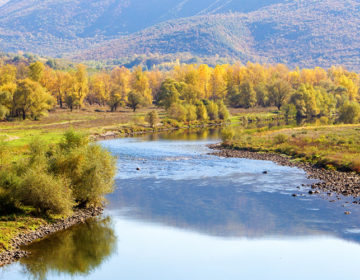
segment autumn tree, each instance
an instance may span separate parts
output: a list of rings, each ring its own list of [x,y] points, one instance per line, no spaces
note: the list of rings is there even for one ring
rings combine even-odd
[[[173,105],[171,104],[178,103],[180,99],[181,93],[184,87],[183,83],[176,82],[175,80],[171,79],[166,79],[162,84],[156,101],[159,106],[163,106],[166,110],[167,109]]]
[[[85,65],[81,65],[81,64],[77,66],[77,70],[78,71],[70,73],[72,74],[72,89],[68,92],[67,93],[65,97],[65,101],[68,107],[69,107],[71,111],[75,108],[81,108],[84,100],[87,95],[89,90],[88,85],[88,77],[86,69]]]
[[[99,104],[100,105],[105,105],[109,99],[112,88],[111,78],[109,74],[105,72],[101,72],[96,74],[91,78],[90,83],[90,91],[87,97],[87,100],[88,98],[90,104],[95,103]]]
[[[54,100],[52,97],[40,84],[29,79],[27,79],[18,81],[16,90],[14,94],[13,100],[14,104],[14,113],[17,115],[21,115],[23,119],[30,117],[36,120],[40,117],[46,114],[48,110],[52,108],[54,104]]]
[[[34,81],[37,82],[39,82],[42,77],[42,76],[44,72],[45,68],[44,64],[38,61],[31,64],[30,63],[29,70],[29,78]]]
[[[226,90],[226,83],[225,76],[226,72],[225,70],[225,66],[223,66],[217,65],[214,69],[209,82],[210,98],[214,100],[219,99],[224,99],[226,95],[227,91]]]
[[[142,102],[147,105],[151,104],[153,100],[151,91],[148,77],[146,75],[143,71],[141,67],[139,66],[133,71],[131,79],[131,85],[132,91],[137,93],[137,94],[141,95]]]
[[[128,96],[128,99],[127,106],[134,110],[132,111],[135,112],[144,102],[143,95],[137,92],[133,91],[131,92],[130,92]]]
[[[281,79],[277,79],[272,83],[268,86],[269,99],[271,103],[277,107],[279,111],[281,107],[284,104],[291,94],[292,90],[291,86],[290,85],[287,81]]]
[[[108,100],[107,102],[112,112],[116,111],[119,106],[126,104],[128,99],[128,95],[131,89],[130,86],[130,82],[131,74],[129,70],[127,68],[123,67],[119,68],[120,67],[115,67],[111,72],[110,76],[111,78],[111,89]]]
[[[340,108],[339,121],[345,123],[350,123],[348,124],[354,123],[358,123],[360,120],[360,104],[356,102],[347,102]]]

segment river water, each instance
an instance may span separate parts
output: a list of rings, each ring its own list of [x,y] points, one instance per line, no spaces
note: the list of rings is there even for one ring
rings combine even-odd
[[[206,280],[257,279],[317,279],[349,279],[359,274],[358,267],[360,260],[360,207],[352,204],[352,200],[342,200],[331,203],[332,198],[324,194],[313,196],[307,195],[308,189],[299,185],[312,183],[301,169],[279,166],[271,162],[210,156],[206,145],[219,142],[219,130],[205,130],[197,132],[182,132],[103,141],[99,143],[118,157],[116,191],[110,196],[104,217],[98,218],[30,245],[25,249],[31,252],[31,256],[5,268],[0,269],[0,279],[8,280],[29,279],[74,279],[175,280],[202,279]],[[344,215],[344,211],[351,211],[352,215]],[[292,197],[295,192],[299,197]]]

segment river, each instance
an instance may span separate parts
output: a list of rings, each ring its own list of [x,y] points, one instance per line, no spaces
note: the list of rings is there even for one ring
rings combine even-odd
[[[102,145],[118,158],[115,192],[107,198],[109,202],[103,217],[94,219],[26,247],[31,253],[30,257],[0,269],[0,279],[8,280],[29,279],[68,279],[167,280],[202,279],[206,280],[259,279],[293,280],[298,279],[349,279],[358,275],[358,266],[360,262],[360,207],[345,199],[332,203],[326,194],[308,196],[308,187],[301,187],[312,182],[301,169],[279,166],[273,162],[211,156],[206,145],[219,142],[219,130],[204,130],[196,132],[185,131],[131,138],[102,141]],[[352,215],[344,215],[344,211],[351,211]]]

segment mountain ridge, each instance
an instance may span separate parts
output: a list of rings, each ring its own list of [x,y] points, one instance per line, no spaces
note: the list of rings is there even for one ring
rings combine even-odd
[[[43,1],[31,0],[0,0],[0,47],[3,51],[14,52],[20,51],[37,53],[41,55],[63,56],[77,60],[106,60],[129,56],[152,54],[176,56],[180,53],[189,53],[195,56],[204,57],[212,56],[229,57],[242,62],[285,63],[291,66],[311,67],[316,66],[328,67],[332,64],[341,64],[352,69],[360,69],[360,0],[259,0],[255,1],[245,0],[151,0],[144,2],[140,0],[47,0]]]

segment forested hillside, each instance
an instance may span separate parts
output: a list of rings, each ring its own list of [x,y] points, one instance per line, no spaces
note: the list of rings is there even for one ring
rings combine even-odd
[[[93,58],[97,59],[114,58],[130,54],[155,53],[163,54],[183,52],[190,52],[198,56],[207,55],[214,55],[235,57],[243,62],[252,61],[274,63],[280,62],[293,66],[310,67],[319,65],[324,67],[328,67],[334,64],[342,64],[354,69],[359,69],[360,63],[359,55],[360,41],[359,31],[360,21],[359,12],[360,6],[358,1],[344,0],[325,0],[317,1],[307,0],[269,6],[260,10],[246,14],[239,13],[204,16],[198,16],[165,22],[137,33],[114,40],[90,51],[84,52],[77,57],[88,59]]]
[[[334,64],[341,64],[355,70],[360,69],[359,51],[360,47],[360,4],[359,0],[274,0],[268,1],[232,0],[151,0],[147,1],[135,0],[74,0],[50,0],[44,1],[26,0],[2,0],[0,4],[0,49],[9,52],[25,51],[43,55],[64,56],[81,60],[112,60],[139,55],[155,56],[159,58],[170,57],[174,60],[184,53],[202,58],[211,57],[224,57],[245,62],[249,61],[267,63],[285,63],[291,66],[311,67],[316,66],[328,67]]]

